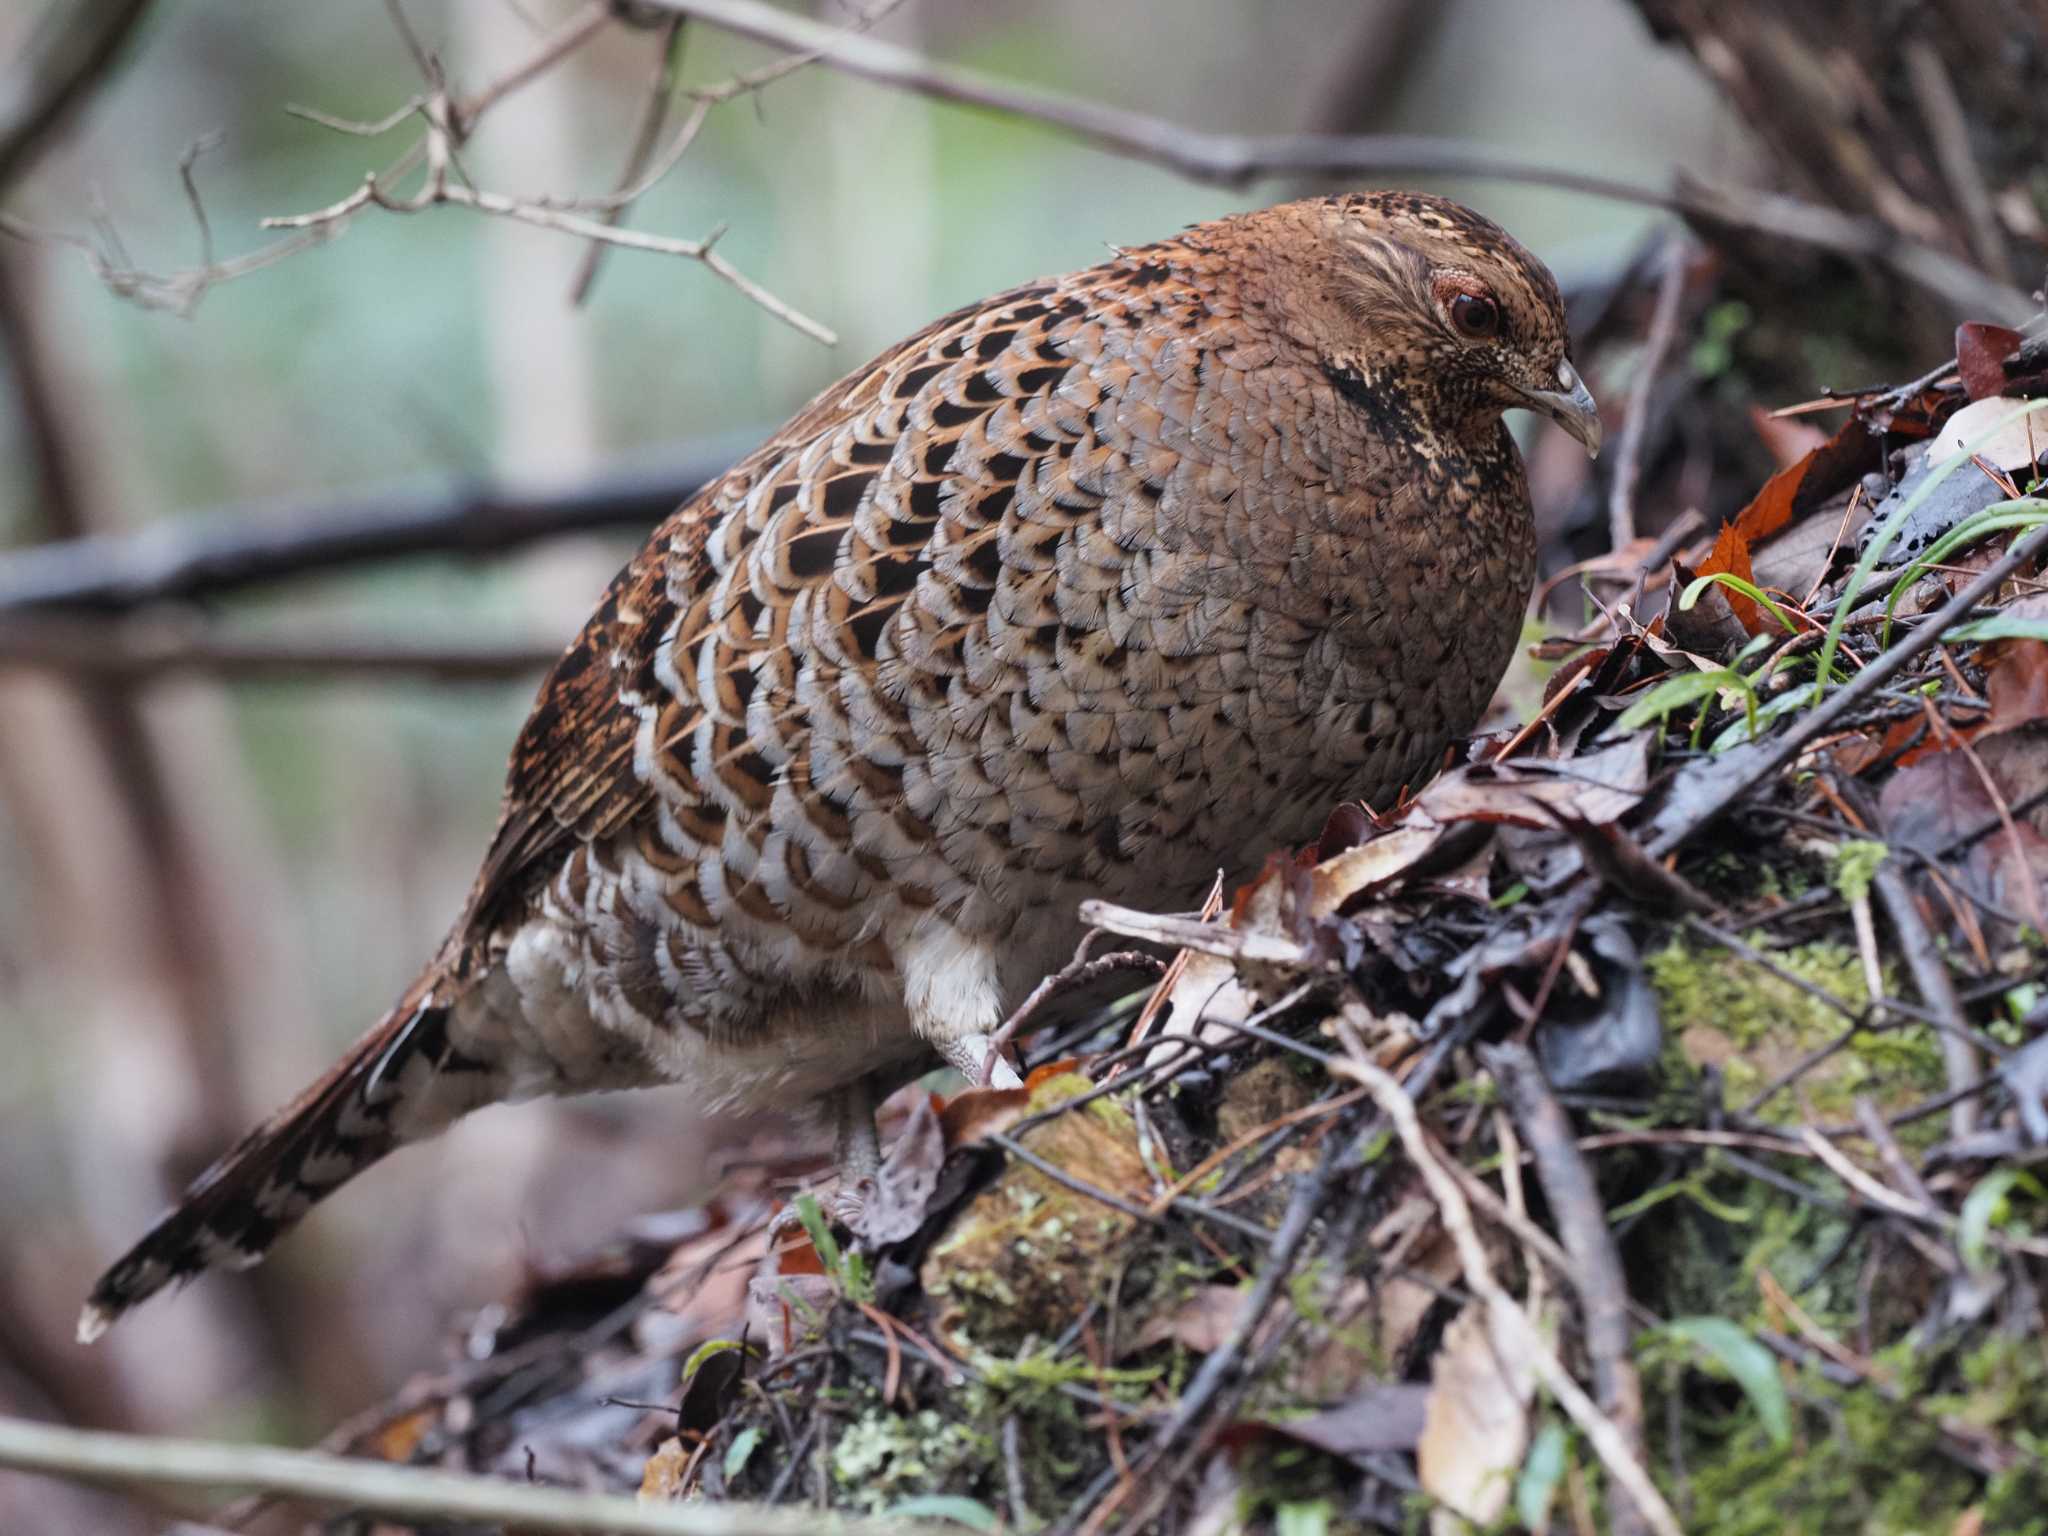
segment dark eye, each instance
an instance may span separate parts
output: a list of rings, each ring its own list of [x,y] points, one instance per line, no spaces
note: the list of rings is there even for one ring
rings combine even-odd
[[[1451,300],[1449,311],[1453,325],[1466,338],[1474,340],[1486,340],[1494,338],[1499,333],[1500,317],[1498,306],[1491,298],[1467,292],[1458,294]]]

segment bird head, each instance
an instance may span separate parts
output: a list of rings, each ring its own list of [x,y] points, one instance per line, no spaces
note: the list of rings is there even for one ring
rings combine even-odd
[[[1597,406],[1570,359],[1565,313],[1557,283],[1543,263],[1497,225],[1452,201],[1416,193],[1380,192],[1313,200],[1270,211],[1286,216],[1290,237],[1314,242],[1313,279],[1278,297],[1296,338],[1309,344],[1334,383],[1356,398],[1391,388],[1441,430],[1482,441],[1506,409],[1525,408],[1548,416],[1597,456],[1602,432]]]

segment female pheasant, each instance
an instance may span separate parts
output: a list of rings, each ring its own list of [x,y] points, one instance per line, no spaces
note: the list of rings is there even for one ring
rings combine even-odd
[[[1304,201],[1219,220],[944,317],[841,381],[655,531],[551,673],[514,749],[500,824],[462,916],[401,1001],[323,1078],[229,1153],[96,1285],[80,1325],[86,1339],[149,1295],[208,1266],[252,1264],[309,1206],[388,1152],[483,1104],[541,1095],[687,1082],[708,1111],[830,1105],[851,1172],[874,1164],[871,1091],[937,1055],[977,1073],[1006,1011],[1074,946],[1080,897],[1180,902],[1314,831],[1334,801],[1387,798],[1425,775],[1482,711],[1508,661],[1534,580],[1534,536],[1524,473],[1502,411],[1542,411],[1597,452],[1599,417],[1571,362],[1557,284],[1539,261],[1491,222],[1441,198],[1385,193]]]

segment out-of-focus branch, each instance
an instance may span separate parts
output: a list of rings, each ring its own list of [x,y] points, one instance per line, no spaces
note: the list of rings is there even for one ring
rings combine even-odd
[[[822,1516],[816,1511],[742,1504],[644,1503],[632,1497],[589,1494],[374,1461],[268,1447],[85,1431],[0,1416],[0,1465],[122,1485],[255,1488],[296,1499],[399,1516],[506,1526],[536,1532],[614,1533],[618,1536],[918,1536],[935,1527],[901,1519],[877,1520]]]
[[[686,18],[670,17],[661,30],[655,68],[644,97],[634,137],[614,193],[621,197],[635,189],[646,173],[669,116],[683,51]],[[571,290],[570,303],[580,306],[588,300],[609,247],[595,242],[586,248]],[[615,227],[625,219],[631,202],[621,201],[599,214],[601,222]]]
[[[1532,183],[1659,208],[1718,225],[1754,230],[1885,266],[1958,305],[2014,324],[2033,310],[2025,295],[1946,252],[1903,236],[1882,224],[1798,199],[1744,188],[1724,187],[1683,175],[1668,189],[1515,158],[1466,141],[1415,135],[1235,135],[1206,131],[1103,103],[1018,84],[970,68],[941,63],[856,33],[837,30],[757,0],[642,0],[648,8],[684,14],[761,41],[811,53],[826,66],[943,100],[1027,118],[1114,152],[1161,165],[1199,181],[1239,187],[1267,175],[1457,175]]]
[[[168,617],[111,620],[77,616],[35,614],[0,618],[0,671],[19,665],[132,684],[177,672],[201,673],[232,681],[329,680],[406,677],[441,682],[492,682],[531,676],[551,665],[561,652],[561,641],[391,640],[376,636],[293,631],[288,634],[223,633],[209,624]]]
[[[1652,394],[1675,339],[1689,260],[1687,242],[1675,236],[1666,243],[1652,317],[1630,390],[1609,501],[1610,549],[1619,553],[1633,544],[1636,534],[1634,495],[1641,467],[1644,437]]]
[[[50,132],[108,69],[147,8],[149,0],[52,0],[24,50],[0,78],[0,191],[10,187],[42,148]]]
[[[557,535],[621,529],[644,533],[724,470],[755,437],[686,453],[667,469],[620,473],[563,493],[502,492],[486,486],[442,487],[281,513],[277,508],[231,510],[126,536],[77,538],[0,556],[0,615],[60,607],[119,611],[155,601],[210,598],[276,579],[351,568],[387,559],[426,554],[473,556],[501,552]]]

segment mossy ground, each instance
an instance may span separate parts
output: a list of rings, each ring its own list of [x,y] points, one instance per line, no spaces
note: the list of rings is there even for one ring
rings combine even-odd
[[[1890,1376],[1891,1387],[1838,1385],[1807,1369],[1790,1380],[1797,1409],[1792,1439],[1775,1444],[1740,1393],[1728,1387],[1717,1410],[1682,1364],[1653,1369],[1646,1374],[1647,1422],[1677,1422],[1686,1478],[1666,1480],[1693,1536],[1939,1536],[1974,1530],[2006,1536],[2044,1536],[2048,1531],[2048,1357],[2040,1339],[1993,1339],[1955,1361],[1927,1360],[1905,1342],[1881,1353],[1873,1362]],[[1983,1476],[1966,1465],[1972,1433],[1985,1431],[2019,1453]]]
[[[1871,1098],[1881,1110],[1898,1111],[1941,1091],[1946,1083],[1940,1046],[1931,1027],[1872,1008],[1862,959],[1852,947],[1825,939],[1768,952],[1783,977],[1728,949],[1675,937],[1645,959],[1667,1034],[1667,1089],[1678,1088],[1706,1067],[1719,1072],[1729,1107],[1746,1107],[1760,1092],[1824,1048],[1842,1039],[1842,1048],[1808,1068],[1754,1110],[1757,1117],[1777,1123],[1803,1123],[1812,1112],[1837,1123],[1849,1116],[1859,1095]],[[1847,1015],[1785,976],[1830,994],[1844,1005]],[[1882,971],[1887,994],[1899,995],[1888,968]],[[1868,1019],[1868,1025],[1850,1031],[1855,1018]]]

